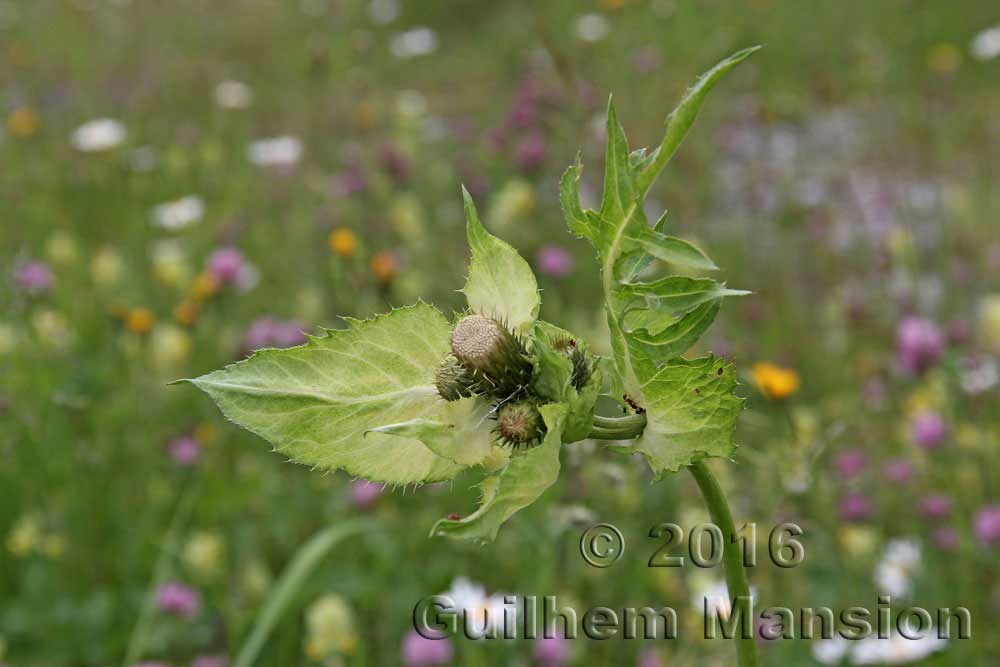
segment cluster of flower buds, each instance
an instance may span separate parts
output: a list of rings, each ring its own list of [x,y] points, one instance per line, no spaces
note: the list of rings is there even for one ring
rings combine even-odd
[[[478,315],[469,315],[459,321],[452,334],[451,345],[452,353],[439,368],[435,380],[437,391],[442,398],[451,401],[472,396],[482,396],[496,402],[494,414],[498,422],[496,431],[501,443],[517,447],[536,443],[545,430],[534,401],[528,394],[533,372],[533,363],[524,342],[497,319]]]
[[[438,370],[434,381],[439,395],[446,400],[453,401],[474,396],[481,396],[494,403],[492,414],[497,422],[495,433],[500,444],[517,449],[538,443],[545,434],[545,426],[537,407],[544,401],[531,392],[534,369],[532,358],[523,341],[502,322],[494,318],[478,315],[469,315],[458,321],[451,338],[451,353]],[[566,356],[572,363],[571,383],[577,391],[582,390],[593,374],[593,365],[587,351],[571,337],[561,336],[550,341],[554,350]]]

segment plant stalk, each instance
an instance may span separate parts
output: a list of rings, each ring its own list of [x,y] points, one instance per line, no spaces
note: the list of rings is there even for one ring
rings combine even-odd
[[[626,440],[638,437],[643,433],[646,423],[646,418],[644,414],[635,414],[622,417],[606,417],[595,415],[591,431],[588,437],[601,440]]]
[[[718,481],[703,461],[697,461],[689,466],[689,470],[696,480],[713,522],[721,531],[724,537],[723,544],[723,560],[728,593],[733,599],[742,598],[750,599],[751,594],[742,559],[742,552],[732,539],[736,531],[731,511],[722,489]],[[749,637],[739,631],[734,633],[739,667],[759,667],[759,662],[755,637],[756,627]],[[750,611],[749,604],[745,609]],[[734,612],[738,608],[734,605]]]
[[[736,533],[733,517],[724,493],[718,481],[703,461],[696,461],[688,467],[698,485],[713,522],[721,531],[724,537],[723,560],[728,593],[733,598],[750,598],[751,594],[742,559],[742,552],[732,540]],[[641,436],[647,423],[644,413],[615,418],[595,415],[589,438],[604,440],[628,440]],[[734,634],[739,667],[760,667],[755,636],[744,636],[741,631]]]

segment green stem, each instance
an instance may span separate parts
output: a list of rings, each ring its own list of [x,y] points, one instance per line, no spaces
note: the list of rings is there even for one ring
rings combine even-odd
[[[195,505],[202,478],[199,476],[188,483],[175,509],[160,547],[152,578],[127,646],[123,667],[130,667],[138,662],[142,655],[149,637],[154,617],[156,596],[158,588],[166,579],[170,569],[172,560],[176,554],[180,534],[187,522]]]
[[[702,460],[689,465],[689,469],[696,480],[713,522],[720,528],[724,537],[723,558],[727,587],[730,596],[734,598],[745,598],[749,600],[751,593],[742,560],[742,552],[732,540],[736,533],[733,517],[720,484]],[[753,633],[749,636],[743,636],[743,632],[734,633],[739,667],[759,667],[756,641]]]
[[[595,415],[593,425],[589,437],[593,439],[610,440],[626,440],[638,437],[643,433],[646,423],[646,418],[644,414],[636,414],[617,418]]]
[[[331,548],[344,539],[366,530],[368,526],[365,521],[355,520],[336,524],[318,532],[304,545],[298,551],[270,593],[259,614],[250,633],[241,648],[233,664],[234,667],[249,667],[253,665],[271,633],[305,583],[307,578]]]
[[[733,517],[723,491],[717,480],[703,461],[697,461],[688,466],[698,485],[713,522],[721,530],[724,537],[723,560],[728,593],[734,598],[750,598],[750,591],[742,558],[742,552],[733,540],[736,533]],[[614,440],[632,439],[641,436],[646,426],[646,418],[643,413],[616,418],[595,416],[589,437],[593,439]],[[739,667],[759,667],[756,640],[753,632],[749,637],[736,632],[735,637]]]

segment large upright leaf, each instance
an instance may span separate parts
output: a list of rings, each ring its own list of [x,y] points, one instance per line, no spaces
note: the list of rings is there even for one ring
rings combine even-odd
[[[647,429],[640,448],[657,475],[707,455],[726,455],[732,451],[732,433],[739,404],[724,376],[698,375],[700,366],[681,358],[711,325],[724,297],[746,293],[729,289],[712,278],[668,275],[641,282],[638,278],[654,260],[688,271],[711,271],[717,268],[708,256],[690,242],[664,233],[665,215],[651,227],[644,214],[644,198],[656,177],[669,161],[693,123],[707,93],[725,73],[755,51],[756,47],[738,52],[709,70],[688,90],[667,120],[663,140],[655,150],[630,150],[625,132],[617,119],[613,102],[609,101],[603,196],[599,211],[584,210],[579,200],[580,158],[564,173],[559,193],[569,230],[593,243],[599,258],[614,365],[610,378],[614,397],[640,405],[647,412]],[[698,392],[689,397],[681,390],[696,381]],[[709,410],[712,399],[719,405]]]
[[[517,512],[535,502],[558,478],[560,467],[559,456],[567,408],[564,404],[550,403],[539,408],[548,431],[541,444],[531,449],[512,456],[507,466],[481,483],[482,497],[481,506],[472,514],[459,520],[443,519],[437,522],[431,532],[431,536],[444,536],[481,542],[486,542],[494,540],[501,525]]]
[[[376,428],[420,419],[447,425],[453,415],[436,392],[433,382],[435,371],[448,352],[451,327],[441,313],[427,304],[420,303],[366,321],[348,320],[348,329],[328,331],[326,337],[312,337],[302,346],[281,350],[263,349],[247,359],[190,381],[210,395],[228,418],[271,442],[277,450],[299,463],[323,469],[341,469],[369,480],[397,484],[449,479],[467,465],[434,453],[411,433],[403,435],[373,432]]]
[[[479,220],[472,198],[463,187],[464,208],[467,221],[467,234],[471,252],[471,259],[467,282],[463,290],[470,308],[476,313],[504,321],[510,328],[519,333],[526,333],[538,316],[540,300],[536,279],[526,261],[506,242],[488,233]]]
[[[744,402],[733,393],[737,381],[732,365],[711,356],[692,360],[678,359],[662,365],[642,380],[643,403],[647,417],[647,425],[644,433],[634,444],[635,450],[643,455],[658,477],[667,471],[675,471],[695,460],[709,456],[727,457],[734,449],[733,436],[736,420]]]

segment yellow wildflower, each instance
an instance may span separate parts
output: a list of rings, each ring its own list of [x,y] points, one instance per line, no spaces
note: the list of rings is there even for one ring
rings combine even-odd
[[[66,542],[65,538],[61,535],[53,533],[46,536],[41,545],[41,549],[46,556],[51,559],[58,559],[65,553]]]
[[[315,659],[327,658],[334,653],[350,654],[357,646],[358,640],[353,613],[346,601],[338,595],[327,595],[319,598],[307,609],[306,618],[308,631],[305,645],[306,653]]]
[[[928,53],[927,60],[928,68],[932,71],[939,74],[949,74],[953,72],[960,66],[962,58],[961,52],[954,44],[946,43],[941,43],[932,47]]]
[[[67,318],[61,313],[51,309],[41,309],[32,314],[31,321],[37,339],[46,347],[54,349],[67,349],[74,341],[74,333]]]
[[[356,106],[352,114],[355,127],[360,130],[368,130],[375,126],[377,119],[377,111],[375,105],[369,102],[362,102]]]
[[[197,301],[202,301],[212,296],[218,292],[220,286],[218,280],[212,274],[205,272],[201,272],[195,279],[191,292],[191,296]]]
[[[377,281],[383,284],[390,283],[397,273],[397,264],[393,255],[385,250],[374,255],[371,261],[371,269]]]
[[[151,333],[152,349],[152,359],[155,365],[161,368],[172,368],[186,361],[190,356],[193,346],[190,336],[185,330],[172,323],[165,323],[154,326]]]
[[[190,301],[183,301],[176,305],[172,312],[175,322],[183,326],[188,327],[192,326],[197,318],[198,308],[194,302]]]
[[[218,534],[209,532],[197,532],[190,537],[184,548],[183,559],[186,565],[201,578],[208,580],[217,576],[223,569],[225,558],[225,542]]]
[[[200,422],[194,427],[192,435],[199,444],[204,445],[208,445],[215,441],[217,435],[216,428],[211,423],[205,422]]]
[[[351,230],[344,228],[337,228],[332,231],[328,238],[329,247],[334,253],[343,257],[352,257],[355,253],[359,244],[358,238]]]
[[[36,111],[28,107],[20,107],[11,112],[7,119],[7,128],[9,133],[13,136],[21,138],[27,138],[37,133],[41,126],[41,119]]]
[[[99,249],[92,259],[90,267],[91,275],[94,281],[101,286],[107,287],[115,284],[121,279],[125,269],[124,262],[119,254],[113,249],[109,247]]]
[[[20,337],[16,328],[12,325],[8,323],[0,323],[0,357],[6,356],[13,353],[16,349]]]
[[[800,387],[800,376],[795,370],[781,367],[769,362],[758,362],[752,366],[751,370],[754,381],[759,391],[766,397],[773,400],[781,400],[793,395]]]
[[[155,317],[151,310],[144,308],[135,308],[128,311],[125,317],[125,325],[126,329],[135,334],[145,334],[150,332],[155,322]]]
[[[854,558],[861,559],[868,557],[873,553],[878,543],[878,537],[876,533],[869,528],[856,526],[843,526],[840,531],[838,537],[843,549]]]
[[[7,538],[6,545],[10,553],[16,557],[23,557],[37,549],[42,539],[42,527],[40,519],[35,514],[26,514],[19,518],[12,528]]]
[[[49,237],[46,242],[45,250],[47,258],[54,264],[62,266],[70,265],[76,262],[79,257],[79,250],[78,245],[74,237],[68,233],[63,231],[55,231]]]
[[[979,306],[979,334],[986,345],[990,347],[995,347],[1000,346],[1000,294],[989,294],[981,299]]]

